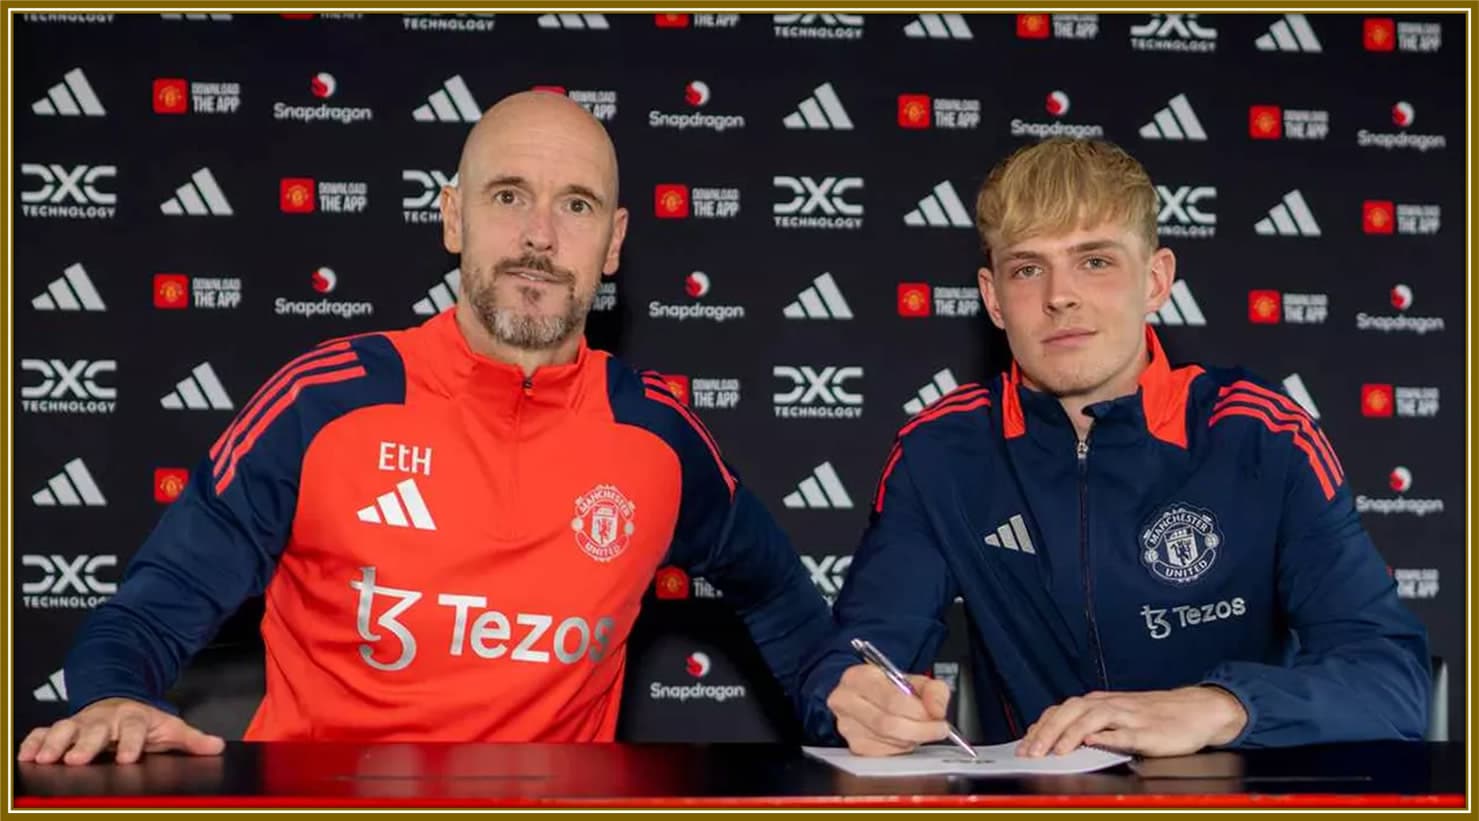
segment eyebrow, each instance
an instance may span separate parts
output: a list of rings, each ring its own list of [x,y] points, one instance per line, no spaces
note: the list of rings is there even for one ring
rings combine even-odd
[[[1106,239],[1093,240],[1077,244],[1067,249],[1067,254],[1074,255],[1108,249],[1125,250],[1124,245],[1118,241]],[[1002,257],[1002,262],[1005,263],[1019,260],[1039,260],[1044,259],[1044,254],[1031,250],[1019,250],[1007,254]]]
[[[1078,244],[1073,246],[1068,249],[1068,253],[1073,254],[1078,254],[1093,251],[1111,249],[1123,251],[1126,247],[1121,243],[1115,240],[1104,239],[1100,240],[1094,240]]]
[[[490,179],[483,187],[483,193],[486,194],[497,188],[508,186],[522,188],[528,191],[531,187],[527,179],[516,175],[502,175]],[[561,190],[561,194],[574,194],[585,197],[593,201],[598,208],[604,209],[606,205],[605,200],[588,186],[577,184],[568,184]]]

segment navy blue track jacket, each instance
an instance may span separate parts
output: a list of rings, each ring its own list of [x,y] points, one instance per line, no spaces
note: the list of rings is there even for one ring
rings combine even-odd
[[[1046,708],[1089,691],[1162,689],[1205,683],[1227,689],[1247,708],[1248,725],[1228,746],[1252,747],[1385,738],[1419,739],[1425,731],[1431,682],[1426,630],[1399,600],[1387,567],[1359,522],[1339,460],[1315,421],[1285,394],[1242,370],[1170,367],[1155,335],[1146,328],[1151,359],[1135,394],[1087,406],[1094,423],[1082,444],[1057,398],[1022,386],[1016,366],[985,385],[966,385],[911,419],[901,430],[885,463],[866,532],[833,609],[837,630],[806,671],[799,706],[809,737],[818,742],[840,742],[826,699],[847,667],[860,662],[846,640],[862,636],[913,673],[928,669],[944,636],[944,611],[962,596],[971,626],[972,670],[985,742],[1018,739]]]

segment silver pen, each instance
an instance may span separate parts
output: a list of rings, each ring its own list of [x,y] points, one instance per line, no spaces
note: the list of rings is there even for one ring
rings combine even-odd
[[[865,661],[880,669],[891,682],[903,693],[916,698],[921,696],[910,683],[906,675],[872,644],[864,639],[853,638],[850,642],[852,647],[862,656]],[[951,741],[974,760],[978,759],[978,755],[972,746],[954,726],[947,721],[948,736]]]

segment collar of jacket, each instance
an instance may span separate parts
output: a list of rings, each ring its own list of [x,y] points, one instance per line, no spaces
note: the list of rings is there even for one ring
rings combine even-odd
[[[604,379],[604,360],[590,349],[582,335],[575,360],[571,363],[539,367],[526,379],[521,367],[480,354],[471,348],[456,321],[456,307],[451,307],[429,320],[422,327],[429,342],[425,364],[436,374],[436,382],[449,396],[466,398],[476,403],[511,412],[522,405],[531,403],[539,406],[573,408],[590,392],[601,389]]]
[[[1187,445],[1186,407],[1191,382],[1204,371],[1198,366],[1171,367],[1153,329],[1147,324],[1145,331],[1149,362],[1139,377],[1137,392],[1087,406],[1083,411],[1095,419],[1094,436],[1096,443],[1125,437],[1136,438],[1146,435],[1184,449]],[[1062,435],[1057,428],[1073,428],[1057,397],[1022,385],[1020,369],[1014,359],[1009,371],[1002,378],[1002,412],[1004,436],[1009,439],[1027,435],[1030,428],[1049,428],[1043,432],[1048,439],[1059,439]]]

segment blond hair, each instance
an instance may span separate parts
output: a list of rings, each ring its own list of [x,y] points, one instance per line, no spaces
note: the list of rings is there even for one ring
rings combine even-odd
[[[1119,146],[1103,140],[1054,137],[1016,151],[991,171],[977,195],[976,224],[989,262],[991,251],[1040,234],[1055,234],[1100,224],[1107,220],[1120,222],[1144,241],[1147,253],[1158,246],[1156,192],[1144,167]]]

